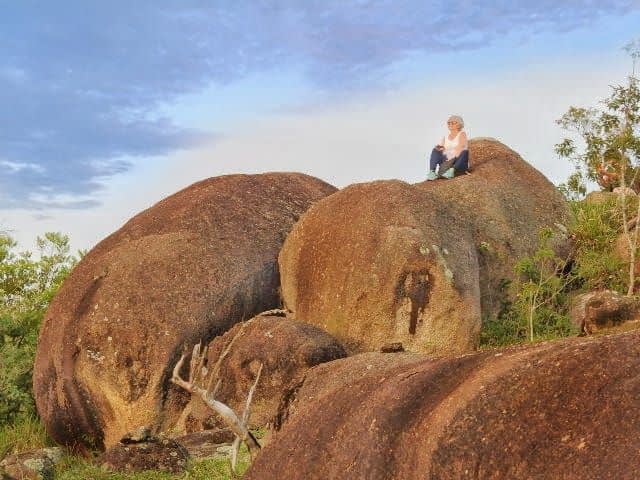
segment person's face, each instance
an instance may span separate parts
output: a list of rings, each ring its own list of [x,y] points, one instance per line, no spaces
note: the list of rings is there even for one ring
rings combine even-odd
[[[456,131],[460,130],[460,127],[458,123],[454,120],[448,120],[447,122],[447,126],[450,131]]]

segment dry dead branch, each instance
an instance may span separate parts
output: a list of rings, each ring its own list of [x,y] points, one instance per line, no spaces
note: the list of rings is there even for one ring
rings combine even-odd
[[[189,367],[189,377],[187,381],[180,377],[180,372],[187,357],[184,353],[176,364],[173,370],[171,381],[187,391],[200,397],[204,403],[221,416],[224,421],[236,436],[232,451],[232,466],[235,471],[239,446],[243,441],[246,445],[252,460],[261,448],[257,440],[248,429],[248,424],[253,396],[261,375],[263,365],[260,364],[255,380],[248,393],[244,411],[240,417],[227,405],[215,399],[215,395],[220,385],[222,380],[217,378],[222,358],[227,355],[234,341],[242,329],[238,333],[231,341],[219,358],[214,369],[208,370],[206,363],[207,348],[202,349],[200,344],[195,345],[192,351]],[[214,392],[209,391],[214,379],[216,380]],[[199,383],[206,383],[208,388],[202,388]]]

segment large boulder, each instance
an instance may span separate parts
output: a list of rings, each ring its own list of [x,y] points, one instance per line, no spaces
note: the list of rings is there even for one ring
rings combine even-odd
[[[211,372],[215,365],[219,365],[218,378],[222,381],[215,397],[239,413],[243,411],[249,391],[255,380],[258,370],[262,366],[261,375],[254,394],[251,410],[250,425],[254,428],[273,424],[280,405],[285,401],[290,391],[299,385],[308,369],[316,365],[347,356],[344,348],[330,335],[318,327],[284,317],[282,311],[257,316],[246,322],[236,325],[223,335],[214,339],[208,346],[207,364]],[[191,432],[224,427],[219,415],[214,412],[198,397],[194,396],[173,430]]]
[[[562,237],[569,212],[563,197],[548,180],[513,151],[495,140],[479,139],[470,142],[471,174],[455,178],[410,185],[400,181],[380,181],[350,186],[318,202],[305,213],[289,234],[279,257],[284,305],[296,316],[325,328],[354,352],[378,350],[384,343],[401,342],[406,350],[436,353],[462,352],[472,349],[476,344],[482,316],[496,315],[506,300],[505,281],[514,279],[513,265],[523,256],[532,254],[538,246],[539,231],[547,226],[557,233],[554,242],[559,254],[567,254],[566,242]]]
[[[256,459],[245,478],[249,480],[269,478],[306,479],[366,478],[371,480],[394,479],[410,480],[464,478],[526,479],[537,478],[587,479],[610,478],[633,480],[638,476],[640,443],[640,411],[637,400],[640,394],[640,331],[606,337],[574,339],[443,359],[430,358],[423,354],[399,354],[365,353],[318,366],[310,371],[289,408],[290,417]]]
[[[40,335],[34,371],[34,389],[37,406],[49,434],[59,443],[81,447],[100,447],[112,445],[125,433],[139,426],[170,422],[179,412],[166,408],[165,399],[171,367],[179,357],[184,345],[210,340],[235,324],[260,312],[279,307],[277,255],[290,228],[312,203],[333,192],[335,188],[315,178],[295,173],[271,173],[259,175],[234,175],[218,177],[199,182],[165,199],[131,219],[119,230],[102,241],[85,256],[67,279],[48,309]]]

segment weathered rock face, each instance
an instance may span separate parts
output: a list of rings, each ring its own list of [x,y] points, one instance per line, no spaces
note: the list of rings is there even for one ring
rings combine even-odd
[[[165,409],[164,401],[171,367],[179,356],[183,345],[209,340],[225,331],[237,322],[263,311],[279,306],[277,256],[287,232],[302,213],[315,201],[333,192],[335,188],[315,178],[295,173],[271,173],[260,175],[235,175],[212,178],[195,184],[169,197],[136,216],[88,253],[70,275],[49,308],[40,335],[34,373],[34,388],[37,407],[50,435],[61,444],[98,447],[114,444],[124,433],[142,425],[156,425],[160,420],[167,422],[177,413]]]
[[[431,359],[423,355],[402,353],[393,354],[367,353],[321,365],[309,371],[295,401],[290,407],[291,416],[257,458],[245,478],[323,479],[332,478],[400,479],[497,478],[521,479],[540,478],[585,479],[613,478],[630,480],[637,478],[640,443],[640,411],[637,407],[640,385],[640,332],[636,331],[614,336],[561,341],[444,359]]]
[[[588,334],[594,333],[600,330],[615,326],[628,321],[640,319],[640,304],[636,299],[624,296],[612,290],[601,290],[584,293],[578,296],[573,300],[570,315],[571,320],[574,325],[579,328],[581,332]]]
[[[261,376],[253,398],[250,423],[253,427],[264,426],[273,422],[280,405],[293,388],[298,385],[309,368],[318,364],[347,356],[345,350],[332,336],[315,326],[274,315],[264,315],[235,326],[222,336],[216,338],[210,343],[208,353],[208,364],[211,371],[232,341],[232,345],[220,364],[219,378],[223,380],[215,398],[226,404],[239,414],[243,411],[248,393],[255,380],[258,369],[262,365]],[[184,410],[178,423],[173,429],[184,430],[188,432],[224,427],[219,417],[198,398],[194,397]]]
[[[474,140],[469,143],[474,173],[452,179],[411,185],[398,181],[381,181],[350,186],[314,205],[292,229],[279,256],[283,298],[286,307],[298,317],[322,327],[334,335],[352,351],[373,351],[390,342],[401,342],[406,350],[439,353],[467,351],[475,346],[482,316],[497,313],[505,296],[504,279],[514,278],[513,267],[517,259],[536,251],[540,228],[550,227],[560,231],[569,214],[565,201],[553,185],[509,148],[494,140]]]

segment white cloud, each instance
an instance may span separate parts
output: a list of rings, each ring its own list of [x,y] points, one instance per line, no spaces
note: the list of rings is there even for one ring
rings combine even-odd
[[[269,171],[302,171],[340,186],[356,182],[387,178],[416,182],[424,179],[427,153],[445,129],[444,122],[449,114],[456,113],[464,117],[470,136],[489,136],[498,138],[514,149],[556,183],[565,180],[571,167],[554,155],[553,146],[563,135],[554,122],[570,105],[591,105],[609,93],[609,85],[625,78],[627,63],[601,60],[596,71],[588,62],[558,60],[530,64],[527,68],[481,77],[475,74],[473,82],[426,79],[424,83],[437,86],[406,89],[384,95],[354,98],[350,101],[287,114],[280,114],[237,127],[212,144],[195,150],[178,152],[165,157],[152,158],[136,165],[132,171],[112,178],[99,196],[104,205],[83,210],[68,211],[51,209],[43,212],[52,217],[35,222],[30,212],[0,211],[0,229],[13,229],[15,237],[27,247],[39,233],[51,230],[68,232],[77,248],[89,247],[118,228],[130,217],[164,197],[202,178],[229,173],[251,173]]]
[[[450,113],[463,115],[470,136],[489,136],[498,138],[516,151],[556,183],[563,181],[570,171],[570,165],[558,159],[552,148],[564,134],[554,122],[571,105],[591,105],[598,99],[608,95],[612,79],[624,79],[624,65],[603,61],[595,73],[591,65],[555,62],[542,65],[536,65],[498,77],[475,78],[473,83],[458,80],[445,85],[445,78],[435,87],[414,88],[376,97],[359,98],[344,104],[268,118],[227,135],[207,148],[173,154],[161,181],[167,185],[184,185],[204,177],[235,172],[259,172],[272,170],[301,171],[317,176],[339,186],[382,178],[397,178],[411,182],[422,181],[425,173],[425,157],[445,129],[444,122]]]
[[[38,173],[44,173],[45,171],[44,167],[41,165],[33,163],[19,162],[14,162],[6,160],[0,160],[0,167],[5,167],[8,171],[8,173],[17,173],[25,170],[29,170]]]

